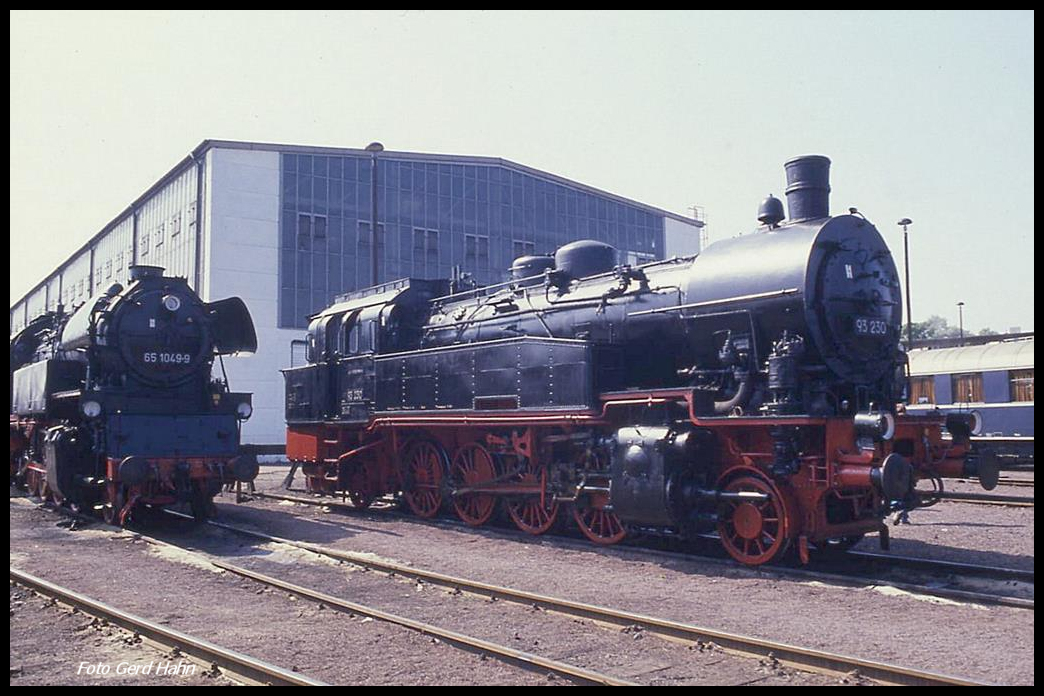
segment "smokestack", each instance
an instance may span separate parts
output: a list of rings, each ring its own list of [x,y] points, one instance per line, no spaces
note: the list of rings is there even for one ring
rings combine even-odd
[[[128,268],[131,283],[148,277],[158,277],[162,276],[165,269],[159,266],[139,265],[132,265]]]
[[[829,216],[829,173],[830,161],[827,157],[819,155],[809,155],[792,159],[784,164],[787,180],[786,196],[790,215],[790,222],[817,219]]]

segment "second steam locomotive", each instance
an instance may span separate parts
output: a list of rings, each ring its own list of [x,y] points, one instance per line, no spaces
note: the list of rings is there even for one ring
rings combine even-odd
[[[588,539],[605,544],[618,542],[632,529],[691,535],[716,531],[729,555],[745,564],[765,564],[795,544],[805,561],[811,547],[846,546],[875,531],[887,542],[886,515],[922,505],[915,482],[975,474],[987,485],[996,478],[996,463],[971,454],[972,414],[906,416],[897,405],[903,397],[906,358],[899,345],[902,301],[894,259],[875,226],[859,214],[829,215],[829,159],[810,155],[786,163],[789,220],[780,201],[770,196],[761,205],[757,232],[713,244],[697,256],[618,266],[614,247],[588,240],[567,244],[553,255],[517,258],[506,283],[462,292],[457,281],[406,279],[346,294],[310,320],[307,365],[286,370],[287,455],[302,466],[312,492],[346,492],[359,507],[385,494],[399,494],[416,516],[431,517],[448,507],[471,526],[487,523],[500,503],[518,528],[537,535],[549,530],[567,510]]]
[[[256,334],[247,308],[239,297],[205,303],[183,278],[165,277],[160,267],[131,266],[128,286],[117,283],[69,314],[60,307],[35,319],[11,340],[11,478],[34,494],[82,510],[99,509],[108,523],[124,523],[136,510],[187,502],[198,519],[211,515],[214,497],[225,483],[253,480],[258,470],[256,458],[240,453],[240,422],[251,416],[251,394],[231,392],[226,379],[213,379],[212,366],[216,356],[256,350]]]

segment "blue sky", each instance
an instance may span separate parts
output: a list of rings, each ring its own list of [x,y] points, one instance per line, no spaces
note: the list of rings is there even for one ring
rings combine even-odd
[[[783,161],[798,154],[819,153],[832,158],[832,211],[855,206],[877,224],[902,264],[902,236],[896,220],[910,216],[913,315],[916,321],[936,313],[957,324],[957,301],[964,301],[966,327],[1033,330],[1034,42],[1033,12],[909,12],[423,13],[400,11],[367,13],[62,12],[15,11],[11,15],[11,300],[17,299],[205,138],[359,147],[378,139],[389,149],[504,157],[683,214],[694,204],[705,208],[712,242],[753,228],[757,203],[770,192],[783,196]]]

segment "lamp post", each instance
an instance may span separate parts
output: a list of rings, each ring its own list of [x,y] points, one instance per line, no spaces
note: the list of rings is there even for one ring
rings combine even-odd
[[[963,346],[963,307],[965,303],[961,301],[957,303],[959,311],[959,344]]]
[[[384,150],[384,146],[379,142],[372,142],[365,149],[371,153],[371,188],[372,198],[371,221],[371,263],[372,285],[378,285],[378,193],[377,187],[378,181],[377,165],[378,161],[378,153]]]
[[[908,218],[903,218],[896,223],[902,227],[904,239],[905,290],[906,298],[907,330],[907,350],[912,349],[912,316],[911,304],[909,256],[908,237],[907,227],[912,224],[912,220]]]

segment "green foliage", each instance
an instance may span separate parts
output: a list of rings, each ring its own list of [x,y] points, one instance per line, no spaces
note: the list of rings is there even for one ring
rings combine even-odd
[[[959,327],[954,327],[950,326],[945,318],[935,315],[931,315],[925,322],[914,322],[912,325],[912,334],[914,340],[957,337],[960,333]]]
[[[923,340],[943,338],[954,338],[960,336],[960,327],[949,325],[947,319],[934,314],[925,321],[912,323],[913,340]],[[985,328],[976,333],[966,327],[965,334],[983,336],[996,335],[997,332],[989,328]],[[905,327],[903,334],[905,339]]]

